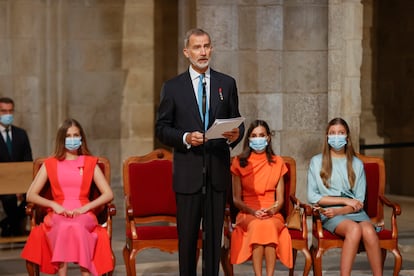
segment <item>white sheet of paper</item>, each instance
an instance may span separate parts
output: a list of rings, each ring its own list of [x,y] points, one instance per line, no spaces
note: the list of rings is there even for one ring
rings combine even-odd
[[[207,131],[205,135],[206,139],[213,139],[224,138],[222,135],[224,132],[229,131],[240,126],[240,124],[244,122],[245,118],[243,117],[236,117],[238,118],[220,119],[216,119],[213,124]]]

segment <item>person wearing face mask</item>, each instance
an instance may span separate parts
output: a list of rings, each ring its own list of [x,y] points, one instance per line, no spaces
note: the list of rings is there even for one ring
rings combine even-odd
[[[98,158],[91,155],[87,145],[85,133],[78,121],[71,119],[66,119],[57,132],[55,150],[54,154],[46,159],[29,188],[27,194],[27,201],[49,208],[48,214],[44,218],[43,223],[33,228],[21,254],[22,258],[39,265],[41,273],[67,275],[67,262],[76,263],[80,266],[81,276],[92,275],[101,275],[113,270],[114,266],[109,238],[106,230],[98,225],[97,219],[92,210],[112,200],[113,193],[97,163]],[[42,197],[40,193],[49,178],[52,191],[53,200]],[[89,197],[92,180],[100,192],[100,196],[90,202]]]
[[[366,190],[366,181],[364,169],[362,161],[356,156],[351,140],[349,127],[345,120],[341,118],[334,118],[329,122],[325,133],[322,153],[315,156],[311,159],[308,174],[308,199],[309,203],[322,207],[320,211],[323,227],[329,231],[338,235],[344,238],[344,243],[342,251],[340,266],[341,275],[351,275],[352,266],[361,240],[364,244],[373,274],[374,275],[382,275],[382,271],[381,252],[377,235],[375,229],[368,216],[363,209]]]
[[[251,259],[255,275],[262,275],[262,262],[264,257],[266,263],[266,275],[273,275],[277,258],[289,269],[293,266],[291,239],[283,217],[280,211],[284,203],[284,183],[283,176],[288,170],[282,158],[274,154],[271,143],[270,128],[264,120],[254,120],[247,131],[242,153],[233,159],[231,167],[233,178],[233,200],[235,207],[240,210],[236,218],[236,225],[231,237],[230,261],[234,264],[239,264]]]
[[[14,125],[13,126],[14,114],[14,102],[11,98],[1,97],[0,102],[0,162],[15,162],[32,161],[32,152],[28,136],[25,130]],[[0,195],[0,199],[6,216],[0,223],[1,230],[1,236],[5,237],[10,236],[18,236],[26,234],[25,223],[25,208],[26,204],[25,195],[19,194],[17,195]]]

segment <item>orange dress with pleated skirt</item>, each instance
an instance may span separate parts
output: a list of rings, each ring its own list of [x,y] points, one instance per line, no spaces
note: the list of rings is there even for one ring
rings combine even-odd
[[[64,262],[73,262],[89,270],[92,275],[101,275],[112,270],[114,266],[109,238],[105,228],[101,227],[98,223],[95,215],[91,212],[85,213],[72,218],[57,214],[50,209],[41,224],[32,229],[21,255],[23,258],[39,265],[42,273],[53,274],[57,273],[59,263]],[[80,207],[89,202],[88,197],[93,176],[94,169],[97,163],[97,158],[90,156],[80,156],[75,160],[67,160],[59,161],[54,158],[49,158],[44,162],[50,182],[53,199],[67,209],[70,210]]]
[[[276,256],[286,267],[291,268],[293,264],[291,238],[285,223],[283,216],[279,213],[268,219],[259,219],[252,215],[243,212],[239,212],[236,218],[236,225],[231,237],[231,264],[240,264],[250,259],[252,255],[252,244],[258,244],[262,245],[271,244],[275,244]],[[252,152],[248,160],[248,164],[245,168],[240,167],[239,161],[239,157],[234,158],[231,167],[231,171],[234,175],[239,176],[241,180],[243,201],[251,208],[255,210],[262,208],[268,208],[274,204],[276,188],[280,178],[287,172],[287,168],[282,158],[278,156],[273,156],[274,163],[268,163],[265,153],[259,154]]]

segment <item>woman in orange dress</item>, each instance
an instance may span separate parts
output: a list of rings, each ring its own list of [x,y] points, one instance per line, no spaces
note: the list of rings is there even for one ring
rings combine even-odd
[[[58,130],[56,141],[56,147],[54,155],[46,159],[36,176],[27,193],[27,201],[48,208],[48,213],[41,224],[33,228],[26,244],[21,254],[23,258],[40,266],[40,271],[49,274],[57,273],[61,276],[67,275],[67,262],[77,263],[80,267],[82,276],[91,275],[100,275],[113,270],[112,252],[108,235],[105,229],[98,225],[97,219],[92,210],[112,200],[113,194],[111,189],[97,163],[97,158],[90,155],[87,145],[85,133],[79,123],[73,119],[66,119]],[[50,182],[53,200],[42,197],[40,193],[48,179]],[[96,199],[89,201],[88,197],[93,180],[101,194]]]
[[[236,225],[231,238],[231,263],[240,264],[251,258],[255,275],[262,275],[262,262],[264,257],[266,264],[266,275],[273,275],[277,257],[286,267],[291,268],[293,263],[291,239],[283,217],[279,212],[283,205],[284,187],[283,175],[287,172],[287,168],[282,158],[275,155],[272,149],[270,132],[268,124],[261,120],[256,120],[250,126],[245,137],[243,152],[233,159],[231,169],[233,176],[233,198],[234,204],[240,211],[236,218]]]

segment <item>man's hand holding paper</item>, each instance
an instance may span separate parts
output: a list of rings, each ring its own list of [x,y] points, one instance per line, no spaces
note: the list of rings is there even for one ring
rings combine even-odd
[[[207,139],[215,139],[224,138],[229,140],[229,142],[233,142],[237,140],[240,135],[239,129],[237,128],[241,125],[240,124],[244,122],[245,118],[241,117],[236,117],[238,118],[222,119],[216,119],[212,126],[207,130],[206,135],[205,135]]]
[[[239,136],[240,132],[239,134],[239,128],[234,128],[230,131],[227,131],[222,134],[223,137],[227,139],[229,143],[231,143],[237,140]]]

